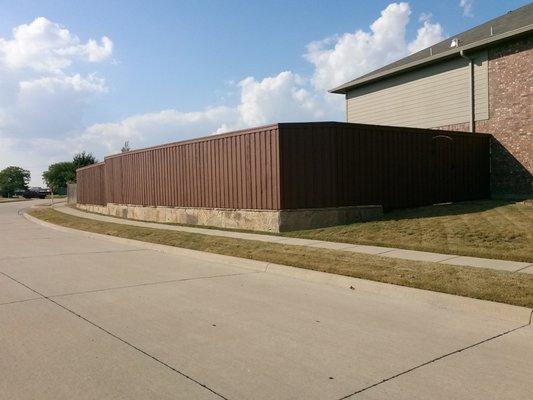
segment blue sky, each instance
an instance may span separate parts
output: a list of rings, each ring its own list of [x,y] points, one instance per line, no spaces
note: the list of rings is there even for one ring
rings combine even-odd
[[[0,1],[0,92],[0,153],[0,168],[13,164],[31,169],[32,183],[39,184],[42,171],[51,162],[70,158],[74,151],[90,150],[100,158],[119,149],[126,139],[134,148],[276,121],[297,120],[344,119],[342,96],[324,95],[327,89],[450,35],[462,31],[527,3],[519,0],[466,0],[393,2],[389,1],[124,1]],[[18,38],[12,31],[20,26]]]

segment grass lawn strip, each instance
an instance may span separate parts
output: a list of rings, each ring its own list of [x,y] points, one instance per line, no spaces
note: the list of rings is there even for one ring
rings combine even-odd
[[[286,233],[285,236],[349,243],[401,248],[405,249],[488,258],[533,262],[533,204],[488,200],[439,205],[403,210],[386,213],[382,219],[377,221]]]
[[[30,215],[51,223],[80,230],[136,240],[262,261],[337,274],[358,278],[440,292],[528,307],[533,307],[533,275],[469,267],[455,266],[437,263],[394,259],[370,255],[323,249],[317,249],[301,246],[287,245],[206,235],[133,226],[117,223],[97,221],[65,214],[47,207],[30,210]]]

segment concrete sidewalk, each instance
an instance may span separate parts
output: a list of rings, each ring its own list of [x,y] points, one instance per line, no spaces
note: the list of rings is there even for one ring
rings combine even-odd
[[[124,219],[89,213],[60,204],[54,207],[58,211],[75,216],[96,220],[135,226],[210,235],[283,244],[304,246],[376,255],[393,258],[420,261],[427,261],[454,265],[475,267],[533,274],[533,263],[472,257],[393,248],[377,246],[360,245],[295,238],[280,236],[202,228],[161,224]]]

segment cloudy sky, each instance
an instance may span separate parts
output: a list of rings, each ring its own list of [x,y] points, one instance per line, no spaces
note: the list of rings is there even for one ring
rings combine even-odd
[[[246,0],[206,1],[88,1],[0,0],[0,168],[16,164],[32,171],[32,185],[41,185],[41,175],[50,163],[70,159],[73,153],[84,150],[92,152],[100,159],[119,150],[126,140],[135,148],[252,126],[284,121],[341,120],[345,118],[342,96],[327,94],[328,89],[526,3],[519,0],[453,0],[394,2],[375,0],[334,0],[314,1],[272,0],[263,2]]]

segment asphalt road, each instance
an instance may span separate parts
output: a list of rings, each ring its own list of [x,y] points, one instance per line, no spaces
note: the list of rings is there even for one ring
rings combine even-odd
[[[18,213],[28,202],[0,204],[0,399],[332,399],[532,399],[533,390],[533,326],[477,313],[475,305],[456,311],[407,295],[401,298],[349,289],[236,267],[230,263],[160,253],[140,245],[134,246],[57,231],[27,221]]]

